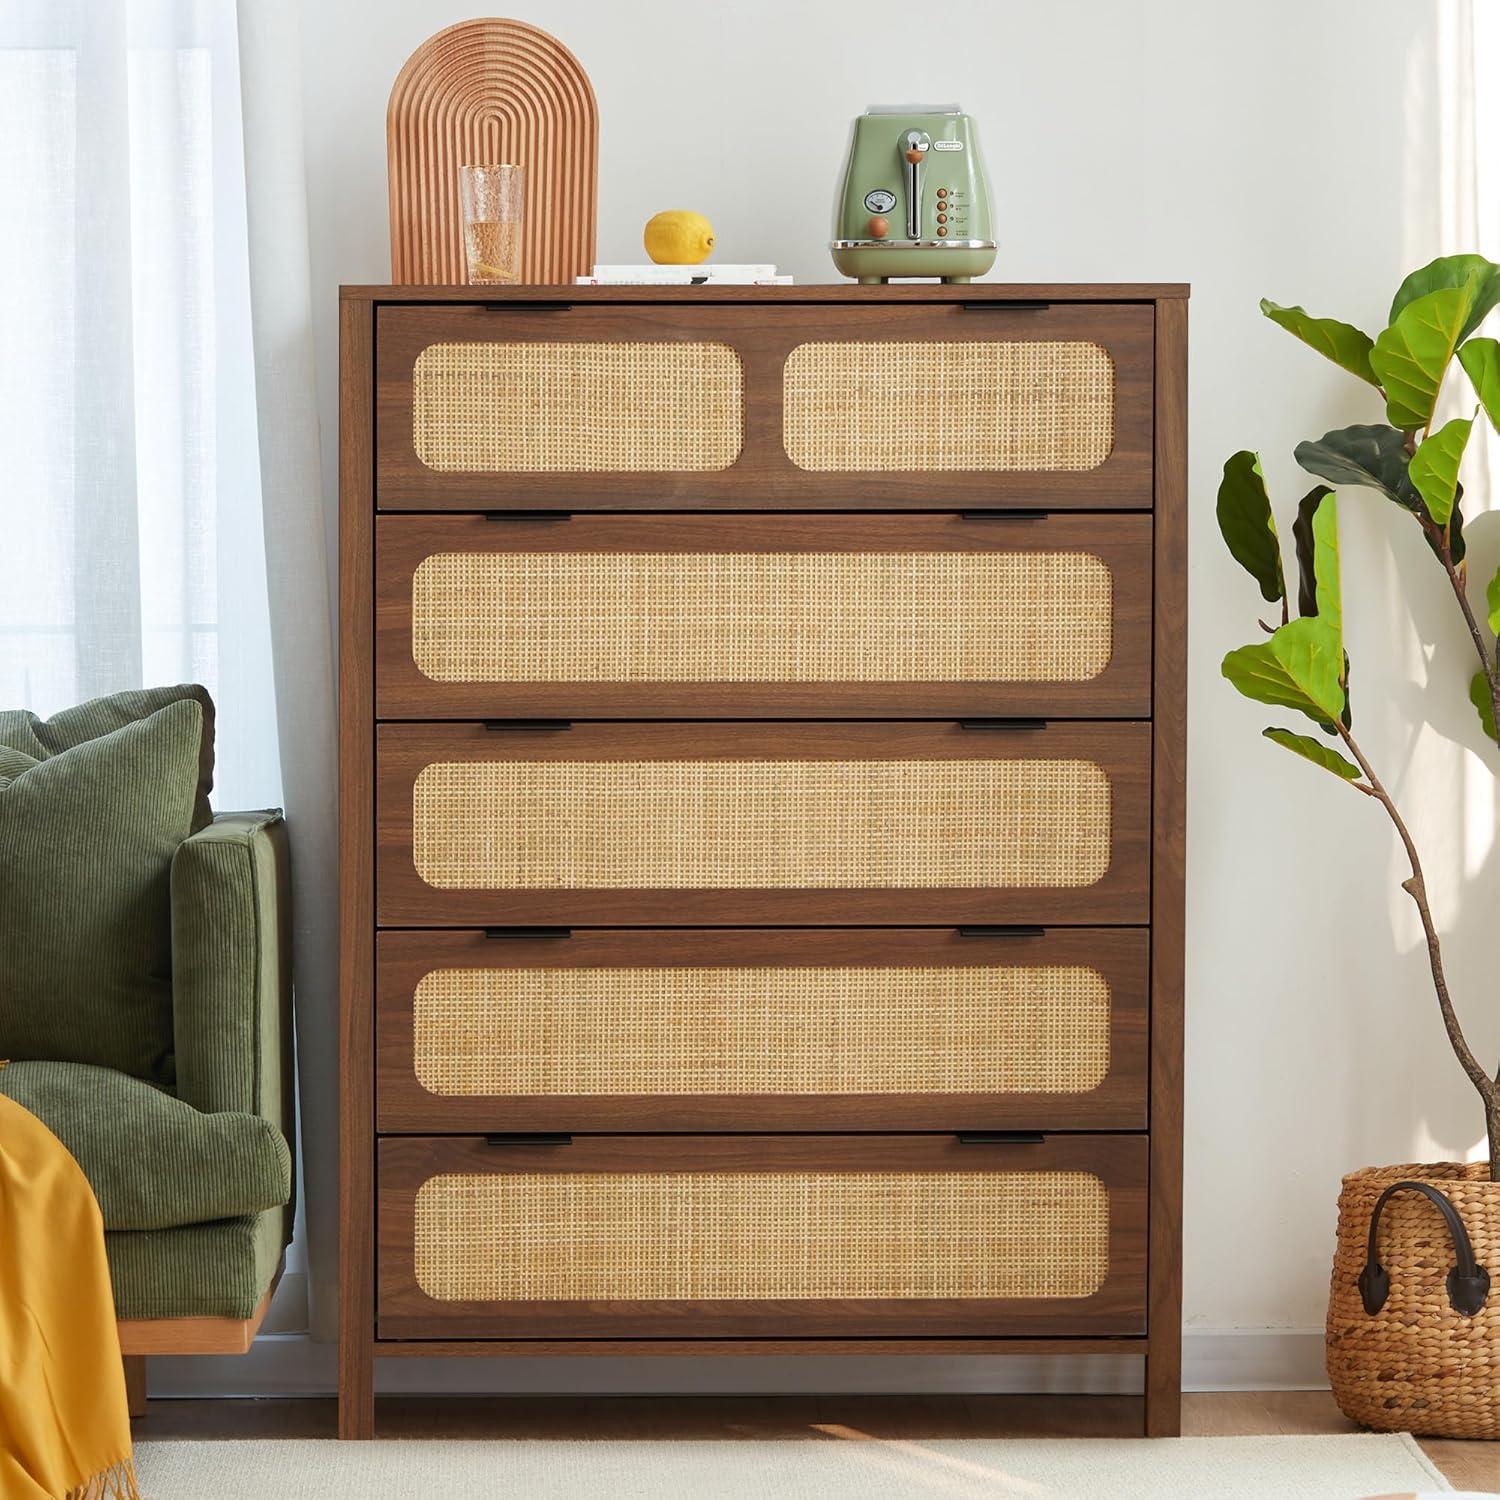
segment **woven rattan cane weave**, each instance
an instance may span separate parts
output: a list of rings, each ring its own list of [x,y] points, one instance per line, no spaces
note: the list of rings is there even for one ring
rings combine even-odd
[[[422,769],[413,792],[414,861],[421,880],[438,889],[627,889],[1085,887],[1101,879],[1110,858],[1110,785],[1104,772],[1091,762],[1068,760],[894,760],[551,762],[528,761],[439,762]]]
[[[801,469],[817,471],[1085,471],[1098,467],[1109,454],[1113,440],[1114,372],[1107,352],[1092,343],[1030,342],[919,343],[873,342],[804,344],[788,356],[784,378],[785,446],[788,457]]]
[[[453,682],[1079,682],[1097,676],[1109,660],[1113,640],[1110,572],[1098,558],[1083,553],[617,554],[533,553],[436,553],[419,564],[412,586],[412,653],[419,669],[433,680]]]
[[[1108,1270],[1108,1198],[1100,1179],[1084,1173],[691,1173],[442,1175],[427,1181],[416,1195],[416,1280],[427,1295],[441,1301],[572,1301],[1086,1297],[1098,1289]]]
[[[971,967],[943,968],[683,968],[434,970],[417,984],[414,1011],[415,1069],[424,1088],[437,1095],[1056,1093],[1085,1092],[1099,1085],[1109,1066],[1109,992],[1102,974],[1083,967]]]
[[[744,422],[742,370],[734,351],[721,344],[452,343],[432,345],[417,358],[414,376],[414,439],[419,459],[433,470],[479,472],[710,471],[729,467],[740,452]]]

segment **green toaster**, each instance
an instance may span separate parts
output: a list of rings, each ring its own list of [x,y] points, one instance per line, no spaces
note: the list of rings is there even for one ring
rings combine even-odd
[[[945,282],[965,283],[990,271],[996,257],[988,189],[974,122],[956,105],[872,106],[854,120],[835,207],[831,253],[839,272],[864,284],[879,284],[898,277],[936,277]]]

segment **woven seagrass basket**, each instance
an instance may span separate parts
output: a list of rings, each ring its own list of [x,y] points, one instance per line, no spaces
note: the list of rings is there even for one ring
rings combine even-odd
[[[1345,1415],[1371,1428],[1456,1438],[1500,1438],[1500,1276],[1492,1293],[1491,1274],[1500,1273],[1500,1183],[1490,1182],[1488,1163],[1447,1163],[1366,1169],[1343,1178],[1327,1328],[1327,1367],[1334,1396]]]

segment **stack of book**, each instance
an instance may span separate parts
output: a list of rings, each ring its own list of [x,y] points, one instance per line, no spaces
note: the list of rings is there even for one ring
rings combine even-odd
[[[772,264],[727,264],[709,263],[686,265],[644,263],[640,264],[595,264],[591,275],[576,277],[576,285],[790,285],[794,281],[790,275],[778,275]]]

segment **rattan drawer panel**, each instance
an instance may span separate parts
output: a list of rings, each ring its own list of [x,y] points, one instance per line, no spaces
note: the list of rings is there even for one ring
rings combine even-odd
[[[797,468],[821,472],[1067,471],[1076,473],[1097,469],[1108,457],[1114,442],[1115,375],[1110,354],[1096,343],[1031,340],[1023,341],[823,342],[800,344],[786,360],[783,393],[785,451]],[[925,397],[914,410],[913,393]]]
[[[991,712],[1145,714],[1149,703],[1150,520],[1146,517],[1066,517],[996,523],[948,517],[632,517],[496,523],[479,518],[382,517],[378,527],[379,686],[383,711],[394,717],[529,711],[690,715]]]
[[[830,760],[788,759],[582,761],[565,763],[436,761],[421,769],[414,788],[414,856],[419,879],[438,890],[981,888],[1076,887],[1095,885],[1109,864],[1110,809],[1108,778],[1096,763],[1082,759],[1043,761],[999,756],[981,761],[936,761],[911,758]]]
[[[392,509],[804,509],[931,510],[936,503],[1090,509],[1150,507],[1153,309],[1129,304],[967,309],[961,303],[866,306],[755,305],[748,301],[679,305],[465,305],[381,308],[376,321],[377,499]]]
[[[451,342],[430,344],[417,358],[414,370],[413,442],[419,462],[438,473],[640,473],[713,471],[728,468],[740,454],[744,422],[743,373],[735,351],[717,342]]]
[[[570,1318],[572,1333],[629,1332],[641,1317],[656,1318],[656,1332],[690,1315],[699,1333],[787,1332],[812,1325],[834,1331],[936,1331],[967,1312],[989,1331],[1021,1331],[1040,1310],[1080,1331],[1139,1331],[1144,1140],[1126,1137],[971,1146],[951,1138],[872,1136],[851,1143],[837,1137],[592,1138],[554,1147],[508,1147],[470,1140],[391,1139],[381,1144],[382,1334],[420,1334],[456,1317],[475,1333],[542,1331]]]
[[[384,1129],[739,1129],[764,1127],[769,1117],[792,1129],[976,1128],[1002,1122],[1038,1127],[1138,1128],[1144,1125],[1146,933],[1140,930],[1059,930],[978,938],[943,930],[579,932],[565,940],[495,941],[476,933],[382,935],[378,962],[380,1117]]]
[[[620,920],[694,920],[707,911],[732,924],[784,911],[800,921],[843,920],[842,912],[864,912],[869,920],[903,920],[907,910],[952,911],[954,921],[1026,900],[1052,912],[1107,910],[1133,888],[1120,920],[1140,920],[1145,858],[1131,858],[1141,844],[1147,732],[1144,727],[1075,725],[1012,733],[937,725],[582,725],[554,735],[441,726],[383,728],[383,904],[387,919],[496,920],[503,910],[518,920]]]

